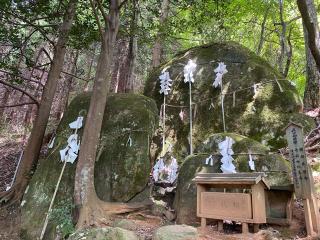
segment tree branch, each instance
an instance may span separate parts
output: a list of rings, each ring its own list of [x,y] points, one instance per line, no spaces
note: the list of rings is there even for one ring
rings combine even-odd
[[[0,83],[4,85],[8,86],[14,89],[23,93],[27,96],[38,106],[39,106],[39,102],[37,101],[35,97],[34,98],[31,94],[24,90],[14,85],[0,79]]]
[[[6,105],[0,106],[0,108],[8,108],[21,106],[28,105],[37,104],[34,102],[25,102],[23,103],[14,104],[10,105]]]
[[[37,25],[31,22],[25,18],[14,13],[8,11],[2,8],[0,8],[0,11],[2,11],[10,15],[15,18],[17,18],[25,22],[31,26],[35,28],[46,38],[48,42],[54,46],[55,44],[52,40],[48,38],[47,33]]]
[[[109,22],[108,21],[108,18],[100,1],[101,0],[96,0],[97,4],[98,7],[104,19],[105,23]]]
[[[127,2],[129,1],[127,0],[123,0],[119,5],[118,9],[120,10],[126,3]]]
[[[0,72],[6,73],[6,74],[14,76],[25,80],[39,84],[43,87],[44,86],[41,82],[30,79],[19,75],[11,72],[9,72],[5,70],[0,69]]]
[[[96,20],[98,27],[101,37],[102,41],[103,40],[103,36],[104,36],[103,32],[104,32],[102,29],[101,23],[100,22],[99,17],[94,4],[92,0],[89,0],[92,8],[93,10],[94,16]]]

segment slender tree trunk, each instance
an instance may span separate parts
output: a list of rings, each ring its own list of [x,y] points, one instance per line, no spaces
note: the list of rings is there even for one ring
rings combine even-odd
[[[136,60],[137,43],[136,30],[138,18],[137,13],[137,4],[136,0],[132,1],[133,6],[133,10],[131,22],[131,28],[130,32],[131,32],[130,36],[128,52],[127,59],[127,70],[125,76],[125,84],[126,82],[125,92],[133,92],[134,90],[134,72]]]
[[[261,26],[260,38],[258,46],[257,51],[256,50],[257,55],[260,55],[263,47],[263,45],[265,41],[265,33],[267,18],[269,13],[269,9],[270,9],[268,5],[267,7],[264,14],[263,20]]]
[[[293,53],[291,39],[292,27],[290,27],[289,33],[287,38],[287,42],[286,57],[286,64],[284,69],[284,73],[283,74],[285,78],[287,77],[290,69],[292,58]]]
[[[10,91],[8,87],[4,87],[5,91],[4,89],[4,93],[1,101],[2,103],[2,105],[6,105],[6,104],[8,101],[10,95]],[[5,115],[4,117],[5,108],[0,108],[0,116],[1,122],[5,122]]]
[[[125,77],[126,73],[128,70],[127,60],[129,48],[127,39],[123,38],[124,39],[118,39],[115,44],[115,48],[116,50],[113,57],[114,61],[112,72],[111,84],[110,88],[110,92],[121,93],[121,92],[125,92],[126,86]]]
[[[320,106],[320,73],[318,69],[313,55],[309,47],[309,36],[308,31],[305,25],[305,23],[303,26],[305,43],[306,65],[306,82],[304,96],[304,107],[308,109],[318,107]],[[308,8],[309,16],[311,20],[314,24],[316,26],[318,26],[318,22],[316,9],[314,4],[312,0],[306,0],[306,1]]]
[[[161,42],[161,31],[159,31],[153,48],[152,61],[152,67],[154,68],[160,65],[161,59],[162,59],[163,49]],[[161,25],[164,23],[168,16],[169,11],[169,7],[170,1],[168,0],[163,0],[162,3],[161,9],[160,24]]]
[[[279,35],[280,41],[280,54],[278,60],[279,71],[283,74],[284,74],[284,62],[287,49],[287,45],[286,34],[287,25],[284,20],[283,11],[284,6],[283,5],[283,1],[285,0],[279,0],[279,11],[280,19],[281,31]]]
[[[94,167],[98,143],[99,141],[101,128],[110,84],[110,73],[114,47],[119,26],[119,0],[110,0],[108,21],[106,23],[106,29],[102,34],[102,38],[101,51],[99,57],[90,104],[85,125],[80,149],[79,158],[76,169],[75,184],[75,194],[74,192],[76,208],[79,215],[77,226],[80,228],[91,224],[96,220],[91,218],[95,214],[89,212],[98,207],[92,205],[92,204],[96,205],[98,200],[95,190],[94,183]]]
[[[94,51],[91,57],[90,58],[90,62],[89,67],[86,78],[87,81],[84,87],[84,91],[87,92],[89,91],[89,85],[91,77],[92,68],[95,57],[95,48],[94,46]]]
[[[81,228],[94,225],[99,225],[100,218],[106,219],[112,214],[128,212],[145,206],[145,204],[139,203],[135,204],[113,203],[104,202],[97,197],[94,185],[94,168],[97,149],[100,137],[100,133],[106,104],[108,94],[111,80],[111,69],[113,57],[113,51],[119,26],[119,0],[110,0],[109,11],[108,16],[104,16],[106,28],[103,32],[101,30],[102,40],[101,49],[94,81],[94,85],[84,129],[76,171],[74,197],[76,208],[77,228]],[[98,19],[96,10],[96,19]]]
[[[62,70],[66,48],[66,45],[75,13],[77,0],[70,0],[63,22],[60,28],[58,41],[55,47],[54,57],[42,95],[41,102],[38,111],[25,152],[18,171],[16,181],[14,186],[10,192],[14,194],[4,194],[7,198],[10,195],[10,197],[14,196],[13,201],[20,200],[28,183],[30,175],[30,172],[37,162],[40,152],[45,131],[50,113],[51,108],[59,77]]]
[[[74,78],[73,76],[76,75],[77,65],[77,64],[79,53],[78,49],[75,53],[71,53],[70,59],[71,69],[68,69],[70,70],[66,72],[70,72],[72,75],[67,75],[63,84],[63,88],[61,91],[61,96],[60,98],[61,100],[59,104],[58,111],[58,113],[57,114],[60,120],[68,105],[69,94],[71,90],[72,83]]]

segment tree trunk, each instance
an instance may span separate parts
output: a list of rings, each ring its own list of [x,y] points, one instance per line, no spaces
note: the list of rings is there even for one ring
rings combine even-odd
[[[110,91],[111,92],[119,93],[124,92],[125,92],[126,85],[125,80],[125,73],[127,72],[128,68],[127,64],[127,60],[129,48],[127,39],[123,38],[124,39],[118,39],[115,44],[115,47],[116,51],[114,51],[113,62],[114,62],[112,72]]]
[[[100,137],[100,133],[108,94],[111,80],[111,68],[113,57],[113,51],[119,26],[119,0],[111,0],[109,7],[109,15],[105,17],[106,29],[101,33],[102,37],[101,51],[99,56],[92,94],[89,109],[86,120],[80,149],[79,158],[76,169],[75,182],[74,197],[76,209],[75,213],[77,220],[77,228],[81,228],[95,225],[99,225],[99,220],[108,221],[109,214],[121,213],[131,211],[146,206],[143,204],[106,203],[99,199],[96,193],[94,185],[94,168],[97,149]]]
[[[5,193],[5,198],[9,198],[13,197],[12,201],[20,200],[28,183],[32,168],[36,165],[40,152],[44,135],[46,128],[58,80],[63,67],[66,45],[75,13],[77,0],[70,0],[64,18],[63,22],[60,28],[58,41],[55,47],[54,57],[42,95],[41,101],[28,143],[25,150],[24,155],[17,173],[17,176],[15,184],[11,191]]]
[[[4,93],[1,101],[3,105],[7,105],[6,104],[8,101],[10,95],[10,91],[8,87],[4,87],[5,91],[4,89]],[[0,119],[3,124],[6,121],[4,113],[5,113],[5,108],[0,108]]]
[[[290,27],[289,32],[287,39],[287,43],[286,56],[286,63],[283,74],[285,78],[288,76],[289,71],[291,64],[293,52],[292,47],[291,39],[292,27]]]
[[[265,32],[267,19],[270,7],[268,6],[270,5],[268,5],[265,11],[265,12],[261,26],[260,38],[257,50],[257,55],[260,55],[263,47],[263,45],[265,41]]]
[[[320,73],[312,53],[309,47],[309,37],[307,29],[304,23],[303,26],[305,43],[306,65],[306,82],[304,96],[304,106],[306,109],[315,108],[320,106]],[[318,26],[317,14],[315,6],[312,0],[306,0],[308,8],[309,15],[311,19],[312,22],[317,26]]]
[[[126,84],[125,91],[126,92],[133,92],[134,90],[134,70],[136,61],[137,43],[136,30],[138,18],[137,9],[137,4],[136,0],[132,1],[133,6],[133,10],[131,22],[130,32],[130,36],[128,52],[127,59],[127,69],[124,80]]]
[[[70,72],[72,75],[65,76],[65,80],[63,84],[63,89],[61,90],[60,97],[61,95],[57,115],[58,118],[61,119],[68,105],[69,93],[70,93],[73,80],[73,75],[77,75],[76,74],[77,66],[77,64],[79,53],[78,49],[75,53],[70,53],[70,59],[69,64],[71,64],[71,66],[68,72]]]
[[[88,213],[97,207],[92,205],[92,204],[96,205],[98,201],[94,185],[94,167],[97,150],[105,107],[110,84],[110,76],[111,64],[113,56],[113,49],[118,31],[119,25],[119,0],[110,0],[110,11],[106,29],[103,33],[102,38],[101,50],[97,65],[92,95],[82,138],[82,141],[80,149],[79,158],[76,169],[75,182],[75,199],[76,211],[79,215],[77,226],[80,228],[91,224],[95,221],[94,217],[95,213]]]
[[[314,4],[313,0],[297,0],[297,4],[303,21],[304,27],[305,27],[308,34],[308,40],[307,42],[310,50],[313,56],[318,69],[320,72],[320,47],[319,30],[318,23],[316,17],[311,17],[313,16],[317,16],[316,13]]]
[[[161,31],[158,32],[157,37],[153,48],[152,63],[152,67],[154,68],[160,65],[161,59],[162,59],[163,49],[161,42]],[[163,0],[162,3],[161,8],[160,25],[161,25],[164,23],[168,16],[169,10],[169,5],[170,1],[168,0]]]
[[[279,0],[279,11],[280,19],[281,31],[279,35],[280,41],[280,54],[278,60],[278,66],[280,73],[282,73],[284,76],[284,62],[287,49],[287,45],[286,47],[287,42],[286,37],[286,33],[287,25],[284,20],[283,11],[284,6],[283,5],[283,0]]]

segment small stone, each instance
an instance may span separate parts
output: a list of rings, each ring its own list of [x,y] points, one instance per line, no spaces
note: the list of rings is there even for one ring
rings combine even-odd
[[[126,219],[122,219],[120,220],[116,220],[113,224],[114,227],[118,227],[124,229],[133,231],[137,229],[138,228],[137,224],[133,221]]]
[[[259,232],[255,234],[255,239],[260,240],[277,240],[281,239],[281,234],[276,230],[272,228],[269,228],[265,230],[260,230]]]
[[[197,229],[191,226],[183,225],[168,225],[170,226],[166,226],[158,228],[155,232],[152,238],[152,240],[196,240],[198,235],[197,230]]]
[[[139,240],[138,236],[133,232],[117,227],[106,227],[102,228],[93,228],[81,230],[76,232],[69,237],[68,240],[80,240],[84,239],[91,240],[103,240],[107,239],[122,240]]]

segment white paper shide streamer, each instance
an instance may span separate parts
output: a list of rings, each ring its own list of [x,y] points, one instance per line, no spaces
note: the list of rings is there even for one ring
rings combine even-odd
[[[164,151],[165,139],[165,130],[166,112],[166,95],[168,95],[171,89],[172,83],[172,79],[170,79],[170,75],[168,71],[166,70],[170,67],[167,67],[163,69],[160,76],[159,75],[160,83],[160,94],[163,94],[163,117],[162,122],[163,132],[162,147]]]
[[[164,159],[162,158],[159,159],[155,165],[153,169],[153,174],[152,174],[155,181],[156,182],[162,181],[164,182],[168,182],[172,184],[176,180],[177,176],[177,172],[178,168],[177,160],[173,157],[171,157],[170,162],[171,163],[166,163]]]
[[[226,64],[225,66],[224,62],[220,62],[218,65],[218,67],[213,71],[216,73],[216,77],[213,83],[213,85],[216,89],[217,87],[222,85],[222,81],[223,75],[227,73],[228,72],[226,68]]]
[[[235,142],[232,138],[228,137],[226,137],[226,139],[220,143],[218,145],[220,152],[220,153],[222,156],[221,162],[222,164],[221,169],[223,173],[236,173],[234,163],[233,165],[233,160],[232,156],[234,153],[232,149],[232,146]]]
[[[194,73],[196,69],[197,65],[194,61],[190,59],[187,64],[187,65],[184,66],[184,81],[185,83],[189,82],[194,83]]]
[[[213,157],[211,154],[207,159],[206,157],[205,164],[208,165],[213,166]]]
[[[171,89],[172,83],[172,79],[170,79],[170,75],[168,71],[166,70],[168,69],[163,69],[165,70],[162,70],[160,77],[159,75],[160,83],[160,94],[168,95]]]
[[[255,171],[255,161],[254,163],[252,153],[253,152],[249,151],[249,161],[248,162],[249,166],[252,171]]]
[[[78,152],[80,147],[80,143],[79,138],[77,133],[76,133],[78,129],[82,127],[83,123],[83,117],[78,117],[75,121],[69,124],[69,126],[70,128],[75,130],[75,133],[69,136],[68,140],[67,141],[68,144],[67,145],[64,149],[60,150],[60,159],[63,163],[65,161],[70,163],[74,163],[78,155]]]
[[[221,61],[218,65],[218,67],[213,71],[216,73],[216,77],[213,83],[213,87],[217,88],[219,85],[221,88],[221,96],[220,94],[221,102],[222,115],[223,127],[225,133],[226,131],[225,117],[224,110],[224,103],[223,86],[223,75],[227,73],[226,65],[222,62]]]

